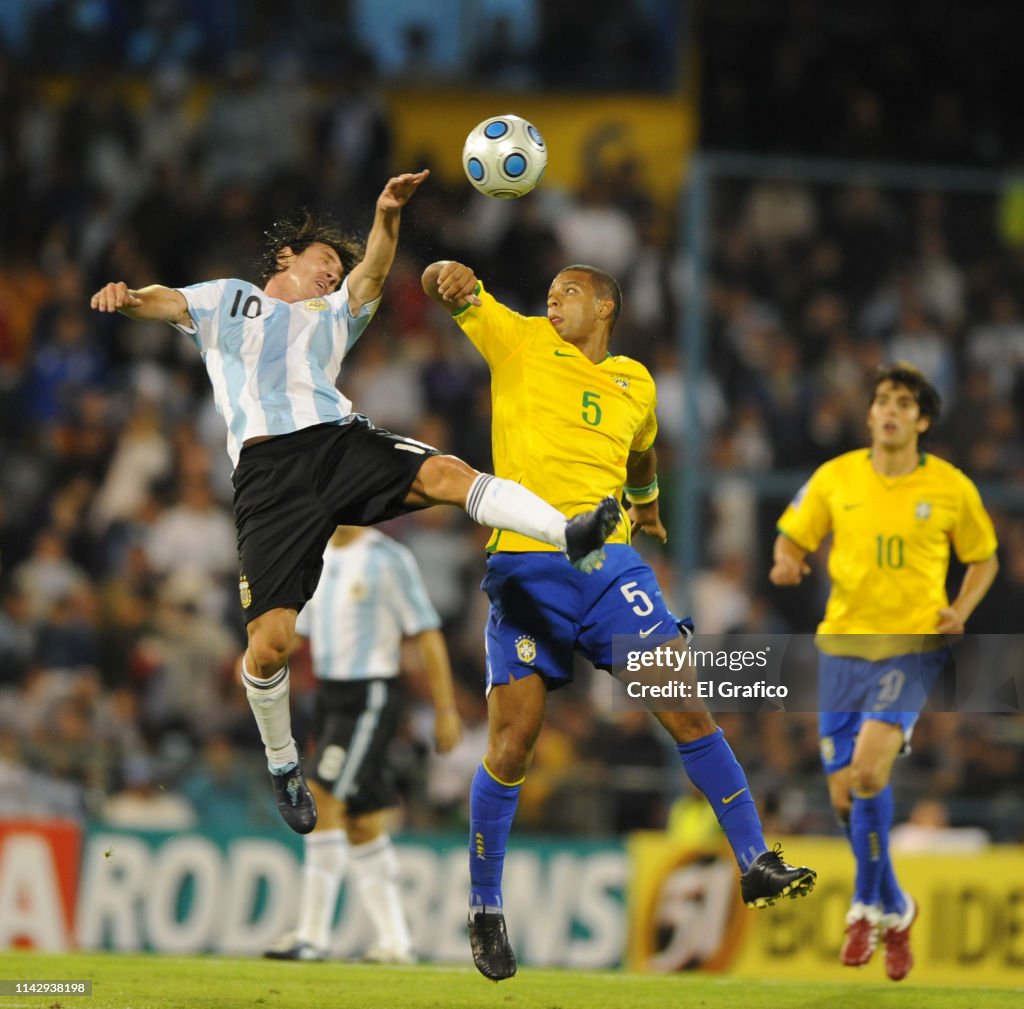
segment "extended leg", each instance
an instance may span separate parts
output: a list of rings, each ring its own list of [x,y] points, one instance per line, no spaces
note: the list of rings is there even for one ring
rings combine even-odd
[[[473,520],[485,526],[513,531],[556,547],[566,552],[573,565],[587,572],[599,568],[604,558],[603,543],[620,522],[620,509],[614,498],[606,498],[593,509],[567,521],[564,515],[529,490],[514,482],[478,472],[455,456],[431,456],[423,463],[406,499],[406,503],[427,505],[450,504],[463,508]]]
[[[782,860],[780,852],[767,850],[758,813],[744,772],[723,733],[701,702],[691,702],[690,710],[653,713],[674,739],[685,770],[690,779],[709,801],[729,841],[741,871],[741,888],[745,903],[751,907],[771,906],[778,897],[804,895],[813,889],[816,875],[810,868],[789,866]],[[670,644],[673,649],[681,651],[687,647],[681,638]]]

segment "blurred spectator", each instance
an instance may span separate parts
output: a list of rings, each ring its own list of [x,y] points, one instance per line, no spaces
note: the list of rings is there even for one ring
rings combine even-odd
[[[154,571],[161,576],[177,572],[192,572],[215,580],[230,577],[237,573],[238,560],[235,545],[235,531],[230,512],[213,500],[207,481],[200,475],[185,478],[178,503],[163,512],[152,525],[146,538],[145,549]]]
[[[948,812],[943,802],[933,799],[922,799],[915,804],[906,821],[895,825],[890,832],[890,845],[893,852],[930,852],[975,854],[983,850],[991,842],[986,830],[975,827],[951,827]]]
[[[90,581],[84,571],[71,561],[67,554],[65,538],[52,528],[43,529],[36,537],[31,555],[14,570],[13,578],[26,599],[29,619],[35,623],[41,621],[55,604],[86,588]]]
[[[198,59],[203,47],[203,37],[199,27],[189,14],[188,5],[180,0],[146,0],[141,22],[129,38],[126,47],[126,61],[129,67],[150,71],[162,68],[172,68],[176,70],[193,65]]]
[[[67,417],[77,395],[100,382],[104,376],[104,356],[91,339],[88,318],[82,306],[62,308],[52,321],[52,330],[35,336],[35,347],[28,362],[24,400],[27,414],[35,420],[44,423],[52,423]]]
[[[194,809],[198,823],[205,829],[229,829],[240,824],[275,824],[277,813],[262,784],[263,768],[258,766],[253,767],[233,746],[225,735],[213,733],[204,741],[197,763],[191,768],[182,786],[183,795]]]
[[[971,365],[987,371],[990,393],[1001,400],[1009,400],[1020,375],[1024,374],[1024,320],[1021,316],[1018,297],[1011,291],[1001,287],[993,296],[987,310],[987,321],[979,323],[969,330],[966,339],[966,356]]]
[[[145,757],[137,757],[127,761],[123,771],[123,787],[108,798],[102,807],[101,819],[107,826],[129,830],[184,831],[193,828],[197,821],[194,809],[184,796],[167,788],[159,779],[159,775],[151,760]]]
[[[572,263],[583,263],[596,266],[619,278],[624,276],[638,247],[638,238],[635,225],[626,213],[613,204],[610,180],[603,174],[592,169],[588,174],[582,191],[574,204],[564,210],[556,220],[555,229],[564,255]]]
[[[31,608],[26,593],[14,583],[0,583],[0,689],[20,683],[27,670],[36,650],[36,634],[31,621]]]

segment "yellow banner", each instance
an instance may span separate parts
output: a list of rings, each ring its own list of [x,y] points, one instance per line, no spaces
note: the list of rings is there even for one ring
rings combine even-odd
[[[678,198],[679,190],[696,137],[696,119],[692,103],[684,98],[633,95],[589,97],[534,94],[499,95],[476,92],[440,92],[436,90],[389,91],[387,100],[395,136],[395,170],[411,171],[420,168],[425,154],[448,183],[466,182],[461,163],[462,146],[468,132],[483,119],[502,113],[514,113],[532,122],[545,138],[549,161],[541,186],[547,183],[574,190],[580,188],[587,172],[596,170],[604,174],[628,157],[636,157],[645,167],[642,180],[659,202],[670,207]]]
[[[711,851],[682,850],[678,841],[663,834],[639,834],[630,839],[631,874],[628,964],[635,970],[672,971],[697,968],[722,970],[744,978],[864,981],[871,984],[886,980],[881,946],[869,965],[855,970],[841,966],[838,959],[851,897],[854,863],[846,840],[795,837],[784,840],[787,861],[813,866],[819,874],[816,889],[809,897],[784,901],[765,911],[749,911],[740,902],[735,864],[726,847]],[[895,855],[895,868],[901,884],[918,902],[920,911],[911,936],[916,962],[909,980],[916,984],[1024,987],[1024,846],[999,846],[971,855],[929,854]]]

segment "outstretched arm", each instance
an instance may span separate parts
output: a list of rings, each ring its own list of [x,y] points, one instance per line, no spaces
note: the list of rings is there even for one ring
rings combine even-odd
[[[667,532],[660,519],[657,480],[657,458],[655,449],[652,447],[642,452],[630,452],[627,462],[626,496],[630,503],[629,514],[632,536],[642,531],[663,543],[667,542]]]
[[[348,277],[348,294],[350,311],[355,315],[364,304],[376,300],[380,295],[396,254],[401,210],[429,174],[429,169],[416,173],[405,173],[390,179],[377,200],[373,223],[367,240],[365,255],[360,263],[352,269]]]
[[[791,586],[800,584],[804,576],[810,573],[811,569],[805,560],[806,552],[793,541],[780,532],[776,539],[773,550],[773,565],[769,573],[769,578],[772,583],[778,586]]]
[[[422,274],[421,281],[424,292],[433,300],[441,304],[450,311],[454,311],[468,304],[479,306],[482,301],[475,295],[478,279],[471,268],[455,261],[438,261],[429,265]]]
[[[110,282],[92,296],[90,303],[92,309],[102,312],[120,312],[130,318],[142,321],[160,321],[190,327],[192,323],[186,299],[179,291],[159,285],[153,285],[137,290],[129,289],[124,282]]]

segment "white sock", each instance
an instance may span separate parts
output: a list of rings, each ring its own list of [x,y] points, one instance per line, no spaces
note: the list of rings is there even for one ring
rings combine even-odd
[[[332,829],[312,833],[304,837],[304,858],[301,882],[299,912],[296,941],[308,943],[324,953],[329,951],[334,916],[338,895],[348,862],[349,847],[346,832],[340,829]]]
[[[282,771],[298,763],[298,750],[292,737],[289,700],[289,668],[287,664],[279,672],[265,680],[253,677],[249,674],[243,657],[241,678],[265,748],[269,766],[272,772]]]
[[[488,474],[479,474],[473,482],[468,493],[465,509],[472,519],[482,525],[512,531],[550,544],[564,551],[566,547],[565,527],[566,518],[552,506],[533,493],[515,482]]]
[[[389,835],[383,834],[369,843],[351,846],[352,866],[352,878],[364,907],[377,933],[377,945],[395,954],[409,954],[412,949],[411,938],[402,905],[399,886],[399,866],[397,856]]]

